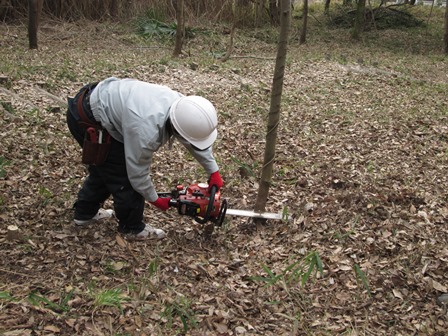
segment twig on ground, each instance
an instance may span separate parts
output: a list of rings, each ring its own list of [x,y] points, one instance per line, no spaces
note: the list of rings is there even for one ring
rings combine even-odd
[[[13,97],[18,100],[23,102],[35,109],[38,109],[38,107],[29,101],[25,99],[24,99],[17,94],[9,90],[2,87],[0,87],[0,92],[2,92]]]
[[[36,86],[32,88],[36,89],[35,90],[46,95],[47,96],[52,99],[64,106],[68,105],[67,104],[67,102],[60,98],[39,87]]]

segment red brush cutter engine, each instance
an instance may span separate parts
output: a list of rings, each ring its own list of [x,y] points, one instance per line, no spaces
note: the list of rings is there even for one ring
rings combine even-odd
[[[221,203],[221,195],[216,186],[212,186],[209,193],[209,185],[206,183],[199,183],[197,184],[192,184],[187,187],[179,185],[170,193],[162,193],[158,196],[167,196],[171,197],[169,205],[177,208],[179,214],[192,217],[199,223],[203,224],[209,221],[213,222],[216,226],[221,226],[227,209],[227,201],[224,199]]]

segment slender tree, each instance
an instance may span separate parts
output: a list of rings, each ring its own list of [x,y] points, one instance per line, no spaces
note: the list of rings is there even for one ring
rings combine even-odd
[[[357,5],[357,7],[352,36],[355,39],[359,39],[361,35],[361,31],[363,30],[365,21],[365,12],[366,0],[358,0]]]
[[[38,49],[38,42],[37,35],[38,29],[40,22],[40,17],[42,9],[43,0],[28,0],[28,27],[29,49]]]
[[[236,2],[235,6],[232,6],[231,12],[232,16],[232,25],[230,29],[230,34],[229,42],[228,44],[226,53],[221,59],[222,62],[226,62],[230,57],[233,50],[235,36],[236,34],[236,29],[240,22],[246,18],[246,13],[240,8],[249,4],[247,3],[240,3]]]
[[[329,14],[330,4],[331,0],[325,0],[324,11],[324,12],[327,16]]]
[[[176,36],[175,47],[173,53],[173,57],[177,57],[181,54],[183,43],[185,32],[184,24],[185,20],[184,15],[184,0],[177,0],[176,3],[176,13],[177,23]]]
[[[256,27],[260,26],[262,24],[262,20],[264,9],[264,4],[265,0],[255,0],[254,3],[255,9],[254,7],[255,15],[255,21],[254,23]]]
[[[230,35],[229,42],[226,53],[221,60],[222,62],[226,62],[230,57],[233,49],[235,35],[236,33],[237,20],[236,15],[233,15],[233,19],[232,26],[230,31]]]
[[[280,120],[281,98],[282,94],[284,74],[286,61],[288,41],[291,18],[291,11],[290,0],[281,0],[280,9],[280,30],[277,53],[273,79],[269,113],[268,118],[266,141],[264,156],[264,161],[262,169],[258,192],[254,210],[260,212],[264,211],[266,206],[269,190],[271,184],[273,168],[275,157],[275,152],[277,137],[277,133]]]
[[[120,0],[112,0],[110,1],[109,10],[110,16],[115,19],[116,18],[118,17],[119,4],[118,1]]]
[[[307,26],[308,18],[308,8],[309,10],[308,4],[308,0],[303,0],[303,19],[301,32],[299,40],[299,44],[301,45],[305,43],[306,43]]]
[[[445,14],[445,33],[444,37],[445,47],[445,54],[448,55],[448,2],[446,3]]]
[[[272,23],[276,25],[278,24],[279,20],[279,13],[280,13],[278,5],[277,0],[269,0],[269,13],[271,20]]]

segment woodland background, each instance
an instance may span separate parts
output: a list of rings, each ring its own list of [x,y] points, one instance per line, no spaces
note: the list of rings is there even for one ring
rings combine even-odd
[[[259,184],[279,30],[266,1],[257,15],[257,2],[242,2],[241,20],[227,1],[185,1],[185,38],[180,55],[172,57],[177,29],[173,1],[118,1],[118,15],[110,14],[109,1],[45,1],[37,35],[38,49],[29,49],[27,8],[22,1],[3,1],[0,41],[0,251],[0,335],[11,335],[445,335],[448,325],[446,304],[448,289],[448,177],[448,60],[444,50],[446,7],[371,3],[360,35],[353,35],[357,3],[332,2],[326,12],[325,3],[310,3],[306,43],[300,42],[304,16],[302,3],[294,3],[273,177],[266,210],[288,212],[290,220],[258,224],[243,218],[230,217],[208,237],[201,225],[170,210],[164,213],[147,206],[145,220],[169,232],[163,241],[128,242],[118,235],[114,219],[81,229],[72,225],[72,206],[86,170],[80,163],[80,150],[65,126],[65,100],[86,83],[110,76],[131,77],[167,85],[184,93],[204,95],[216,105],[219,115],[219,137],[214,149],[225,183],[223,194],[232,208],[252,209]],[[169,191],[174,185],[205,181],[207,175],[179,145],[158,152],[152,175],[159,191]]]

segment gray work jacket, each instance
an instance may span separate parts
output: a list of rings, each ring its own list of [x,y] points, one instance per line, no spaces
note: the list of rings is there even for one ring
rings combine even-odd
[[[133,188],[147,200],[152,202],[159,198],[150,177],[153,155],[159,148],[171,139],[165,124],[169,116],[169,110],[172,103],[183,95],[165,86],[140,81],[132,79],[120,79],[112,77],[100,82],[90,95],[90,103],[95,119],[100,122],[113,138],[124,144],[126,165],[128,177]],[[202,151],[196,151],[187,141],[180,137],[176,137],[189,151],[209,175],[219,169],[213,155],[212,148]]]

